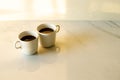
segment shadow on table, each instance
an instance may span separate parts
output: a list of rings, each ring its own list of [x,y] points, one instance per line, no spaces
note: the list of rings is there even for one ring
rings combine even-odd
[[[78,32],[80,33],[72,34],[73,33],[63,35],[62,37],[62,35],[57,38],[57,40],[56,45],[60,46],[61,50],[61,52],[66,54],[67,53],[72,50],[81,49],[85,48],[92,42],[94,42],[94,39],[97,37],[90,33],[85,32],[83,33]]]

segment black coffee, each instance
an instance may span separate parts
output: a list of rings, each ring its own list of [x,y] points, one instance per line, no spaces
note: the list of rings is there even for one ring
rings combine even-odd
[[[44,28],[42,29],[38,32],[47,34],[53,32],[55,30],[53,30],[49,28]]]
[[[29,35],[25,36],[20,39],[23,41],[30,41],[36,39],[36,37]]]

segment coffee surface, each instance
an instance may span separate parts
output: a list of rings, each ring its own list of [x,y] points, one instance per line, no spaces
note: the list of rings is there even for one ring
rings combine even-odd
[[[36,39],[35,37],[31,35],[28,35],[23,37],[20,39],[23,41],[30,41]]]
[[[44,28],[42,29],[38,32],[47,34],[53,32],[55,30],[48,28]]]

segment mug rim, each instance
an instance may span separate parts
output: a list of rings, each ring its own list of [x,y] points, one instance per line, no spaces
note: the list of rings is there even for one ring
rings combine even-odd
[[[38,27],[37,25],[37,32],[40,34],[44,35],[48,35],[54,33],[55,33],[56,27],[54,24],[44,23],[42,24],[41,23]],[[44,28],[39,29],[42,25],[45,25],[46,27],[51,29],[54,31],[48,34],[43,33],[39,32],[41,29],[42,29]],[[51,27],[50,27],[48,26],[53,26]],[[54,29],[52,28],[52,27],[54,27]]]
[[[21,33],[19,33],[18,38],[20,41],[22,41],[22,42],[31,42],[31,41],[37,40],[39,35],[35,31],[23,31]],[[30,40],[30,41],[23,41],[23,40],[21,40],[21,37],[20,37],[23,33],[28,33],[29,34],[29,33],[32,33],[29,35],[34,36],[35,38],[34,40]],[[23,35],[22,37],[24,37]],[[35,35],[32,34],[35,34]],[[35,35],[36,35],[36,36]]]

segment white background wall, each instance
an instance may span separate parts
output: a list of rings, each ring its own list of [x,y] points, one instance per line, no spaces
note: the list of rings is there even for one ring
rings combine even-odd
[[[120,18],[120,0],[0,0],[0,20],[119,20]]]

